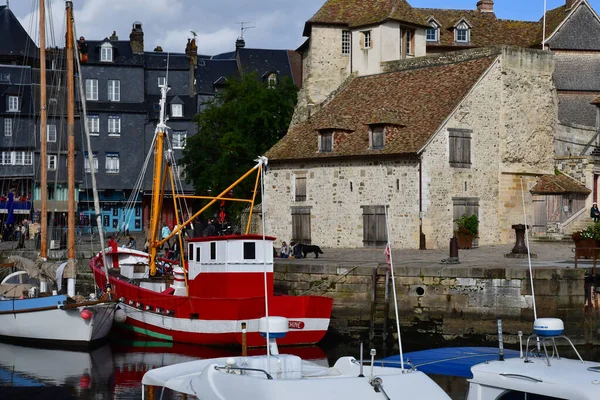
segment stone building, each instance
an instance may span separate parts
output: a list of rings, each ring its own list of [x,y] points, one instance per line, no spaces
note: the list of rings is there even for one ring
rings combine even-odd
[[[511,225],[522,222],[521,184],[533,186],[536,176],[553,172],[552,139],[557,113],[557,100],[552,78],[554,63],[552,54],[541,50],[498,47],[447,53],[442,56],[409,59],[382,64],[383,73],[351,78],[332,98],[313,111],[306,120],[291,126],[288,134],[267,153],[270,161],[265,185],[266,230],[281,240],[302,242],[334,247],[379,246],[386,242],[385,206],[389,206],[390,239],[395,247],[418,248],[424,233],[427,248],[446,247],[454,231],[453,221],[464,214],[477,214],[480,220],[479,244],[507,243],[511,232]]]

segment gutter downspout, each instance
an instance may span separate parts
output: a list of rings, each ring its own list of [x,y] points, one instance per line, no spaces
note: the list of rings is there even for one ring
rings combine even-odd
[[[422,204],[423,200],[422,189],[423,184],[422,179],[422,155],[419,155],[419,250],[426,250],[426,237],[423,231],[423,209]]]

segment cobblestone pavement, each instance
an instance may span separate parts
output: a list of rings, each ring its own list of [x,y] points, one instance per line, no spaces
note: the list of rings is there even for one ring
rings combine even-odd
[[[331,248],[322,248],[324,254],[320,254],[318,259],[311,254],[305,259],[275,259],[276,263],[296,264],[368,266],[372,266],[385,263],[385,256],[382,248],[337,249]],[[509,266],[526,268],[528,264],[527,258],[504,258],[505,254],[510,253],[514,244],[483,246],[468,250],[459,250],[460,265],[467,267],[479,267],[496,268]],[[573,243],[567,242],[530,242],[531,253],[537,256],[531,259],[532,267],[561,267],[570,268],[574,267]],[[449,248],[429,250],[392,249],[392,259],[395,266],[442,266],[441,261],[449,257]],[[89,255],[99,250],[99,244],[91,242],[89,238],[84,236],[78,241],[78,251],[83,251]],[[1,241],[0,246],[0,251],[15,250],[19,242],[9,242]],[[591,267],[591,260],[578,260],[578,267]],[[25,250],[34,251],[34,240],[25,241]],[[138,249],[143,243],[143,237],[137,237]],[[121,239],[122,244],[127,240]]]

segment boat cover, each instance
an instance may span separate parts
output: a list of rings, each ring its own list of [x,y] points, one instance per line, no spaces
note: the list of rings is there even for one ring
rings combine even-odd
[[[404,353],[404,362],[427,374],[435,374],[453,376],[468,378],[472,378],[471,367],[482,362],[494,360],[498,360],[499,348],[491,347],[449,347]],[[375,365],[387,366],[391,366],[400,368],[399,355],[395,355],[377,361]],[[504,358],[514,358],[519,357],[519,351],[514,350],[504,349]]]

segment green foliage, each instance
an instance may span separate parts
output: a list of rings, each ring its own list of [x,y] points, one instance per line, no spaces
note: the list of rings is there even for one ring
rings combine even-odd
[[[461,234],[474,237],[478,237],[478,228],[479,222],[477,216],[474,214],[470,216],[464,215],[455,221],[457,228],[457,233],[461,233]]]
[[[220,193],[247,171],[255,165],[255,160],[269,149],[286,134],[297,100],[297,88],[289,78],[280,79],[272,89],[255,74],[248,74],[239,79],[230,78],[225,89],[217,93],[215,100],[209,103],[205,111],[195,117],[198,127],[197,134],[188,138],[181,162],[185,167],[187,179],[193,183],[197,194],[206,195],[210,189],[212,196]],[[236,187],[234,194],[237,198],[250,197],[255,183],[255,179],[248,179]],[[240,209],[244,203],[236,203]]]
[[[591,239],[600,240],[600,222],[596,222],[588,226],[584,229],[580,231],[574,232],[572,235],[572,239],[575,241],[586,239]]]

